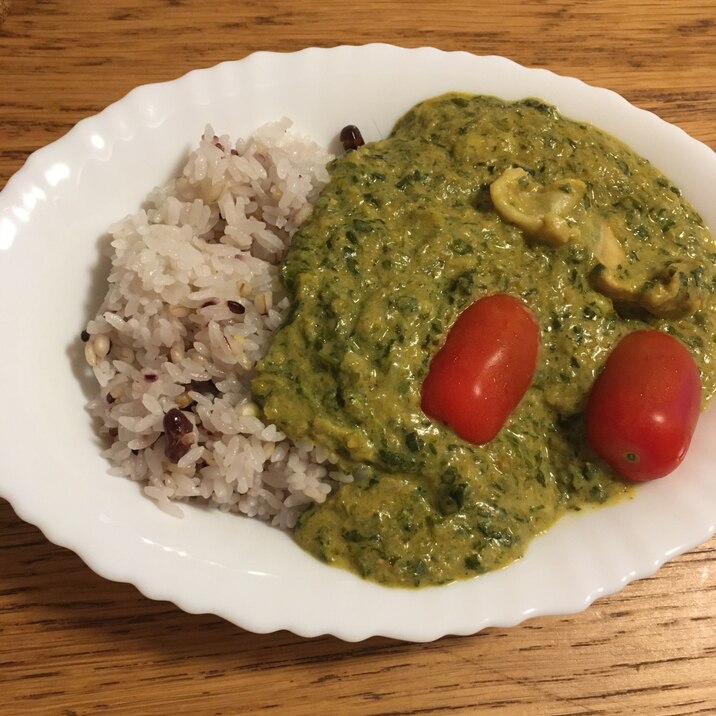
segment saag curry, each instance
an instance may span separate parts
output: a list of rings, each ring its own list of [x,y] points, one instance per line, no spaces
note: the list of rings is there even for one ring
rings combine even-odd
[[[587,124],[565,119],[550,105],[531,99],[511,103],[493,97],[449,94],[420,103],[398,121],[390,137],[344,154],[330,165],[331,179],[294,241],[281,270],[293,306],[251,385],[266,417],[294,439],[306,439],[326,447],[354,480],[302,514],[293,534],[298,544],[320,559],[387,585],[413,586],[439,584],[496,569],[522,555],[530,540],[566,512],[624,497],[630,489],[601,463],[584,441],[583,412],[586,395],[612,346],[627,333],[649,325],[671,333],[687,346],[702,373],[703,394],[707,399],[715,389],[716,318],[714,312],[716,248],[702,221],[677,188],[652,165],[612,137]],[[513,294],[529,305],[540,323],[541,345],[535,378],[515,412],[492,442],[478,447],[461,440],[447,426],[429,419],[420,409],[420,388],[432,359],[458,315],[477,298],[496,293]]]

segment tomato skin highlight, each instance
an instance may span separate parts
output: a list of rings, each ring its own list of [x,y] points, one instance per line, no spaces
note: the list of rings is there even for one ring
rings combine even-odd
[[[505,294],[495,294],[477,300],[464,310],[450,329],[444,344],[434,357],[422,386],[421,405],[423,412],[431,418],[446,423],[458,436],[471,443],[479,445],[489,442],[495,437],[519,403],[534,377],[540,342],[539,326],[531,310],[518,298]]]
[[[636,481],[645,481],[660,478],[672,472],[682,461],[689,447],[701,408],[701,382],[699,370],[687,348],[675,338],[659,330],[642,330],[626,335],[610,354],[589,395],[586,416],[586,437],[593,449],[622,477]]]

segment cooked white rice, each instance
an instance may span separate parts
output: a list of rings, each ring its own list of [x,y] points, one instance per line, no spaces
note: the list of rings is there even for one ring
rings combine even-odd
[[[290,529],[302,509],[314,502],[322,502],[337,484],[351,479],[334,468],[326,451],[307,443],[293,444],[273,425],[262,422],[249,389],[255,362],[262,357],[289,304],[278,277],[278,266],[297,227],[310,213],[312,202],[329,177],[324,166],[331,157],[314,143],[287,132],[291,122],[284,120],[259,129],[251,138],[232,144],[227,136],[217,137],[209,126],[177,179],[151,193],[146,208],[111,227],[113,253],[108,292],[96,317],[87,324],[86,357],[99,384],[99,393],[88,406],[112,444],[104,453],[112,465],[111,472],[144,483],[144,492],[164,509],[179,516],[182,512],[175,502],[192,498]],[[190,433],[177,454],[164,430],[164,417],[171,409],[180,409],[190,422]]]

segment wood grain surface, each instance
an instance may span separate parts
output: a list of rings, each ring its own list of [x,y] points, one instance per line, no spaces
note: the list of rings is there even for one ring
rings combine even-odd
[[[227,714],[269,711],[292,714],[429,714],[460,713],[537,714],[716,714],[716,539],[664,566],[655,577],[632,584],[576,616],[535,619],[519,627],[418,645],[376,639],[350,645],[331,638],[305,640],[286,633],[255,636],[212,616],[187,615],[170,604],[148,601],[131,586],[108,582],[95,575],[74,554],[50,544],[37,529],[20,521],[6,501],[0,500],[0,714]],[[716,149],[716,3],[712,0],[636,0],[456,2],[376,2],[189,0],[11,0],[4,23],[0,18],[0,188],[33,151],[61,136],[79,120],[104,108],[138,84],[172,79],[189,70],[263,50],[289,51],[312,45],[359,44],[376,41],[503,55],[529,66],[541,66],[613,89]]]

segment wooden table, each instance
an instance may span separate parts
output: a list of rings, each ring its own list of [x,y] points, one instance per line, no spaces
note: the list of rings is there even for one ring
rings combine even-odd
[[[668,564],[654,577],[629,585],[621,594],[601,600],[584,613],[566,618],[540,618],[509,630],[492,629],[471,638],[445,638],[428,645],[403,644],[379,638],[349,645],[332,638],[305,640],[286,633],[255,636],[214,617],[186,615],[172,605],[147,601],[133,587],[101,580],[73,554],[49,543],[37,529],[21,522],[6,501],[0,500],[0,714],[231,714],[273,709],[276,714],[377,713],[626,714],[716,714],[716,539]],[[716,3],[712,0],[592,0],[588,2],[505,0],[498,2],[364,2],[192,0],[12,0],[0,34],[0,188],[34,150],[63,135],[75,122],[102,109],[138,84],[172,79],[187,71],[262,49],[288,51],[312,45],[358,44],[375,41],[504,55],[529,66],[543,66],[615,90],[637,105],[654,111],[716,149]]]

